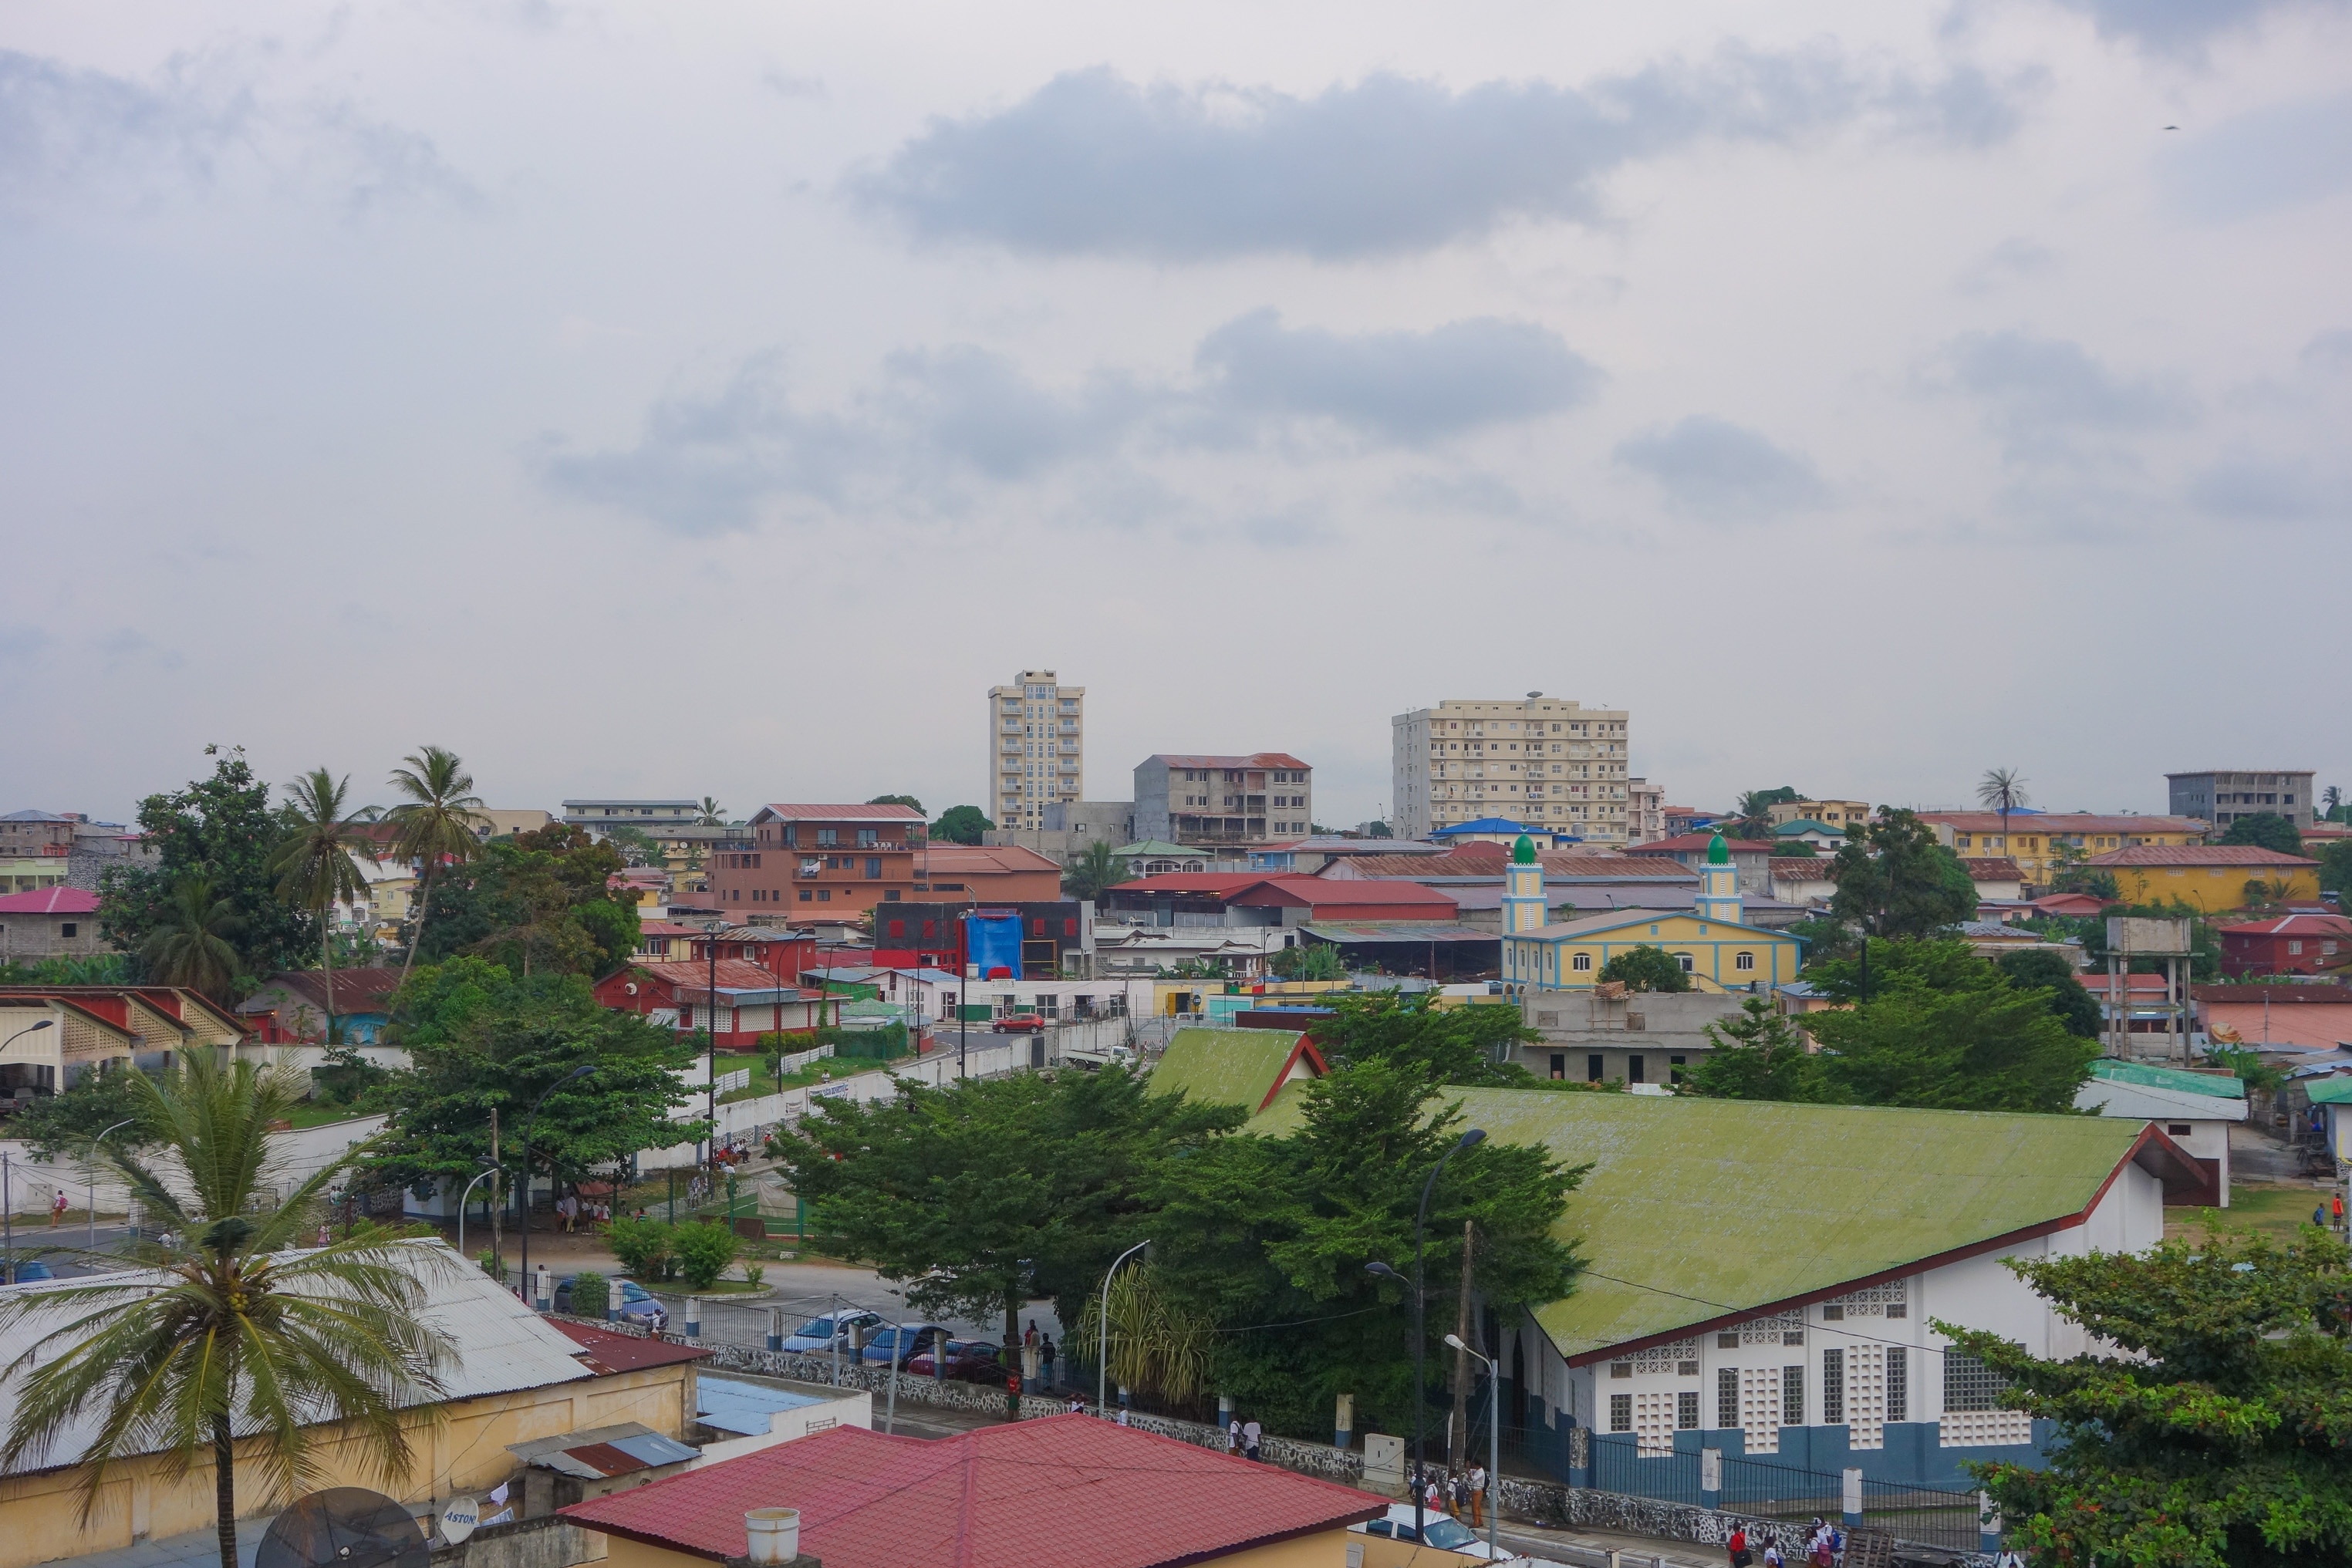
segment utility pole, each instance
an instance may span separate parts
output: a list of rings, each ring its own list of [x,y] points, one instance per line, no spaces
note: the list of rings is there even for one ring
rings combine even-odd
[[[493,1178],[494,1199],[491,1207],[492,1252],[494,1256],[502,1260],[503,1183],[501,1178]],[[490,1129],[491,1156],[494,1167],[499,1164],[499,1110],[494,1104],[490,1111]]]
[[[1458,1298],[1453,1382],[1453,1413],[1449,1425],[1448,1468],[1460,1470],[1468,1442],[1466,1427],[1470,1381],[1467,1345],[1470,1334],[1475,1223],[1465,1219]]]

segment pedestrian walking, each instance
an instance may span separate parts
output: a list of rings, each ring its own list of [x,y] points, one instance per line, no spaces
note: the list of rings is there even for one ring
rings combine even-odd
[[[1449,1480],[1449,1500],[1453,1516],[1458,1521],[1467,1512],[1469,1498],[1467,1474],[1455,1471]]]
[[[1433,1515],[1444,1511],[1441,1485],[1435,1474],[1432,1474],[1424,1481],[1423,1504],[1424,1515]]]
[[[1812,1533],[1809,1545],[1808,1562],[1815,1568],[1834,1568],[1836,1553],[1835,1534],[1829,1525],[1817,1516],[1812,1522]]]
[[[1776,1537],[1770,1537],[1767,1539],[1760,1563],[1762,1568],[1786,1568],[1785,1559],[1780,1549]]]
[[[1727,1568],[1750,1568],[1752,1558],[1748,1535],[1744,1525],[1738,1525],[1727,1542]]]
[[[2344,1198],[2340,1191],[2332,1196],[2330,1207],[2333,1228],[2338,1230],[2344,1229],[2346,1209]]]
[[[1470,1502],[1473,1529],[1483,1528],[1489,1478],[1483,1466],[1474,1464],[1470,1472]]]
[[[317,1233],[316,1245],[320,1248],[326,1248],[331,1244],[331,1235],[330,1224],[321,1221]]]
[[[1055,1374],[1056,1348],[1048,1333],[1041,1337],[1039,1351],[1042,1375],[1045,1387],[1049,1393],[1056,1386]]]
[[[61,1186],[58,1191],[50,1211],[50,1225],[53,1228],[61,1221],[68,1210],[68,1198]]]
[[[1243,1425],[1237,1415],[1231,1419],[1227,1431],[1227,1451],[1229,1455],[1239,1455],[1242,1447]]]
[[[2005,1549],[1994,1559],[1994,1568],[2026,1568],[2026,1563],[2022,1555],[2013,1549]]]
[[[1262,1435],[1262,1425],[1254,1417],[1244,1424],[1242,1434],[1244,1458],[1253,1461],[1259,1461]]]

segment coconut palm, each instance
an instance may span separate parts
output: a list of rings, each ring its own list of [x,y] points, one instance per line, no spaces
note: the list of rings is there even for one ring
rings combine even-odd
[[[230,899],[217,896],[211,878],[192,871],[173,883],[161,920],[140,947],[140,957],[150,978],[163,985],[189,988],[226,1000],[244,961],[231,938],[245,928],[246,922]]]
[[[1998,768],[1986,770],[1978,788],[1976,796],[1982,806],[2000,814],[2002,829],[2002,852],[2010,853],[2008,825],[2011,813],[2030,804],[2030,798],[2024,788],[2026,780],[2013,768]]]
[[[325,989],[325,1041],[333,1042],[332,915],[335,903],[354,900],[366,884],[352,852],[367,841],[357,821],[343,815],[349,778],[337,782],[327,768],[319,767],[287,785],[289,831],[266,863],[266,869],[278,874],[278,894],[283,900],[314,911],[320,920]]]
[[[705,797],[700,803],[697,821],[698,825],[710,826],[725,825],[724,809],[718,804],[713,797]]]
[[[215,1470],[215,1523],[222,1568],[236,1568],[236,1434],[242,1431],[247,1469],[269,1500],[285,1500],[325,1479],[323,1462],[352,1427],[371,1479],[386,1483],[409,1470],[415,1407],[440,1398],[448,1343],[421,1321],[420,1273],[455,1266],[437,1247],[370,1233],[312,1251],[291,1252],[331,1186],[343,1179],[363,1145],[310,1175],[274,1210],[258,1207],[285,1172],[268,1129],[293,1111],[304,1089],[298,1074],[246,1061],[224,1068],[199,1051],[167,1076],[131,1072],[148,1155],[116,1140],[87,1152],[123,1181],[177,1242],[141,1248],[136,1269],[11,1294],[0,1306],[0,1332],[26,1345],[4,1374],[21,1382],[0,1465],[15,1472],[25,1460],[79,1463],[83,1521],[98,1509],[116,1465],[155,1453],[175,1482],[209,1459]]]
[[[1072,898],[1085,900],[1099,899],[1107,889],[1129,879],[1129,860],[1115,854],[1108,840],[1097,839],[1064,872],[1062,880],[1065,892]]]
[[[428,746],[403,759],[408,766],[393,771],[389,782],[407,799],[388,814],[396,833],[392,845],[396,855],[419,864],[419,898],[415,924],[402,968],[404,981],[411,969],[429,912],[432,875],[440,862],[463,862],[477,854],[480,842],[478,830],[487,824],[480,800],[473,794],[474,781],[457,755],[439,747]]]

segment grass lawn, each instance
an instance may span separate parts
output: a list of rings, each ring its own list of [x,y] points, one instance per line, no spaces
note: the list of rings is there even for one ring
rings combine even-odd
[[[289,1119],[295,1129],[303,1129],[356,1119],[367,1113],[346,1106],[305,1100],[295,1107]]]
[[[2166,1211],[2167,1237],[2196,1237],[2210,1228],[2222,1232],[2251,1231],[2279,1239],[2289,1239],[2310,1221],[2315,1207],[2326,1203],[2327,1194],[2312,1186],[2232,1183],[2230,1208],[2173,1207]]]
[[[719,1098],[721,1104],[776,1092],[821,1082],[833,1062],[813,1064],[780,1077],[769,1074],[761,1064],[751,1064],[751,1081],[745,1087],[722,1093]],[[730,1067],[729,1071],[742,1070]],[[842,1072],[835,1071],[834,1076],[841,1076]]]

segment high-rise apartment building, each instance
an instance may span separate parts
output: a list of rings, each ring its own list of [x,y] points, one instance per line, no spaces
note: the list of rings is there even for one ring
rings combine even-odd
[[[2169,809],[2174,816],[2200,818],[2221,831],[2242,817],[2272,812],[2286,818],[2302,832],[2314,826],[2314,771],[2301,770],[2241,771],[2209,770],[2197,772],[2167,774]]]
[[[1079,800],[1083,782],[1084,687],[1059,685],[1055,671],[1022,672],[1018,684],[992,688],[989,695],[990,815],[1002,830],[1042,830],[1047,805]]]
[[[1392,717],[1392,818],[1401,837],[1423,838],[1435,830],[1493,816],[1575,834],[1591,842],[1622,847],[1632,841],[1629,799],[1627,710],[1591,709],[1537,693],[1521,699],[1492,701],[1452,700]]]

